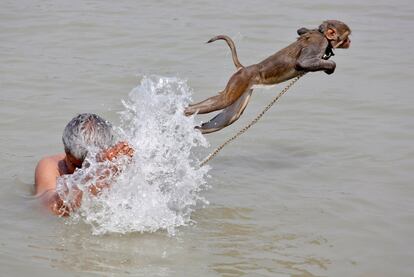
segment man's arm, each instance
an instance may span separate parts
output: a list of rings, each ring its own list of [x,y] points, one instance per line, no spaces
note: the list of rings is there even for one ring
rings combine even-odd
[[[70,203],[64,201],[56,191],[57,178],[61,176],[56,157],[50,157],[46,158],[43,158],[38,164],[35,171],[35,193],[41,200],[45,206],[58,216],[67,216],[74,210],[80,207],[83,194],[82,190],[74,186],[71,192],[72,195]],[[102,190],[108,188],[107,177],[119,173],[119,169],[115,166],[107,168],[102,168],[97,170],[94,175],[98,177],[97,182],[88,188],[89,193],[95,196],[99,195]],[[123,155],[132,157],[134,152],[133,148],[129,146],[127,142],[121,142],[99,154],[98,160],[101,161],[108,160],[112,161]],[[90,175],[84,178],[85,183],[94,178]],[[69,189],[63,188],[67,191]]]
[[[96,158],[98,162],[109,161],[113,161],[122,156],[127,156],[128,158],[132,158],[134,154],[134,150],[126,141],[122,141],[109,148],[105,150],[98,154]],[[94,185],[89,187],[89,193],[95,196],[99,194],[103,189],[111,187],[107,182],[107,178],[110,176],[115,176],[121,172],[117,165],[113,164],[113,165],[104,168],[100,168],[97,170],[95,175],[98,176],[97,181]],[[86,177],[87,181],[91,178]]]
[[[107,150],[102,151],[99,156],[98,154],[97,161],[111,160],[115,159],[121,156],[127,156],[132,157],[134,153],[134,149],[126,142],[122,141],[107,149]]]

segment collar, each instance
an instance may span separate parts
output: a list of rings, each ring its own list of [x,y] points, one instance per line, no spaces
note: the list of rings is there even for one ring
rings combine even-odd
[[[330,45],[329,43],[328,45],[322,58],[322,59],[327,60],[331,57],[335,55],[333,51],[333,49]]]

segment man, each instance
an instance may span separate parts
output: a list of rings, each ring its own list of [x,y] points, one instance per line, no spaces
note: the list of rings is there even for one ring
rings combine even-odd
[[[74,188],[74,194],[69,203],[63,199],[61,195],[57,191],[57,179],[61,176],[74,173],[77,169],[81,168],[90,148],[100,151],[97,157],[98,161],[113,160],[120,156],[125,155],[132,157],[133,153],[133,149],[125,142],[119,142],[115,144],[115,137],[111,124],[97,115],[85,113],[86,114],[80,114],[72,119],[65,128],[62,137],[65,153],[58,154],[51,156],[42,158],[37,165],[35,172],[35,193],[48,208],[54,213],[61,216],[67,216],[70,212],[79,207],[82,199],[83,192],[79,188]],[[100,191],[109,185],[101,182],[89,187],[89,192],[93,195],[98,195]],[[110,170],[114,173],[118,170],[113,166]],[[85,181],[87,181],[88,176],[85,176]],[[106,175],[102,173],[96,173],[100,174]]]

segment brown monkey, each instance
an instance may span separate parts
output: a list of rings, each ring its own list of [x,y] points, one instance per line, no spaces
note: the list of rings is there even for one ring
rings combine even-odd
[[[343,22],[335,20],[327,20],[322,23],[319,28],[310,30],[306,28],[300,28],[297,32],[300,36],[296,41],[285,48],[272,55],[259,63],[245,67],[239,62],[234,43],[228,36],[222,35],[217,36],[209,40],[208,43],[221,39],[226,41],[230,48],[232,53],[232,58],[237,70],[230,79],[224,91],[199,103],[191,105],[185,109],[186,116],[196,113],[202,114],[224,109],[224,110],[208,122],[204,123],[196,128],[200,129],[202,133],[209,133],[217,131],[231,124],[240,117],[248,103],[255,85],[272,85],[280,83],[295,77],[305,72],[322,71],[328,74],[332,74],[335,70],[336,66],[335,62],[328,60],[333,54],[332,48],[349,48],[351,42],[349,38],[351,31],[349,27]]]

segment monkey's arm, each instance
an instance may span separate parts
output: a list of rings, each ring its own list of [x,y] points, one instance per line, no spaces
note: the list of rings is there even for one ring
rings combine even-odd
[[[335,70],[336,66],[335,62],[328,60],[321,59],[322,57],[327,45],[326,44],[322,45],[326,47],[318,46],[320,45],[311,44],[304,48],[303,48],[297,61],[295,65],[295,69],[298,70],[311,71],[311,72],[324,70],[328,74],[332,74]]]

